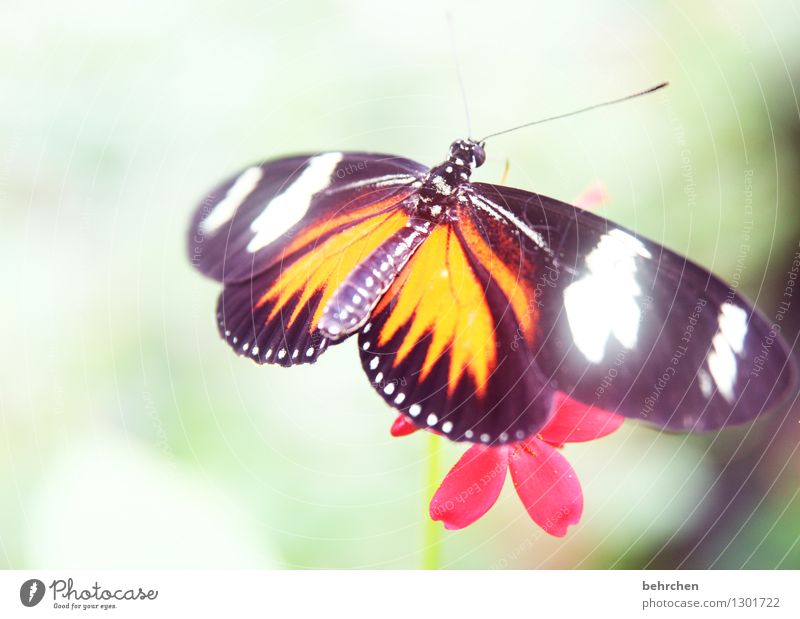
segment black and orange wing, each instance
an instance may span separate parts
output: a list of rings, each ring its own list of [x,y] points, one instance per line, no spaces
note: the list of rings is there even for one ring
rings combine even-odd
[[[535,276],[548,260],[545,252],[538,256],[529,254],[517,235],[495,218],[483,216],[468,204],[460,204],[454,217],[434,229],[381,300],[359,336],[360,353],[363,366],[372,383],[386,401],[420,427],[436,430],[451,439],[485,443],[521,440],[542,427],[550,415],[553,390],[535,362],[531,341],[537,328],[539,310],[535,302]]]
[[[385,155],[357,153],[326,153],[278,160],[251,167],[217,187],[197,208],[189,235],[189,253],[194,265],[203,273],[225,283],[218,303],[217,316],[220,333],[236,351],[260,363],[275,363],[286,366],[314,362],[329,343],[316,328],[326,302],[354,267],[381,243],[404,226],[408,220],[407,201],[415,191],[419,176],[426,168],[411,161]]]
[[[748,421],[771,409],[797,391],[796,367],[775,326],[721,280],[684,258],[596,215],[533,193],[475,182],[465,189],[453,220],[435,229],[382,300],[359,336],[362,365],[382,397],[418,426],[434,429],[453,439],[489,443],[519,440],[539,430],[547,422],[555,389],[580,401],[667,428],[705,430]]]
[[[536,193],[474,182],[470,199],[478,211],[506,222],[507,229],[521,240],[523,258],[538,263],[543,252],[549,257],[528,284],[534,286],[537,321],[530,345],[538,373],[554,387],[583,402],[663,427],[678,430],[709,430],[748,421],[774,408],[797,392],[798,378],[794,361],[780,335],[779,317],[771,322],[734,289],[701,267],[671,251],[597,215]]]

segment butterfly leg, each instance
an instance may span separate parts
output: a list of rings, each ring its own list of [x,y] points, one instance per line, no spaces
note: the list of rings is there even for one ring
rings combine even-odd
[[[499,184],[503,185],[507,184],[508,177],[510,172],[510,159],[506,158],[504,166],[503,174],[502,175]]]

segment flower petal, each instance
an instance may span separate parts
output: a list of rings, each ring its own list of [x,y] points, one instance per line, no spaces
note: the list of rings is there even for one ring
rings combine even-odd
[[[562,537],[566,534],[568,526],[579,522],[583,508],[583,499],[581,487],[573,469],[566,459],[549,444],[534,438],[525,445],[516,447],[509,457],[509,466],[512,478],[518,494],[530,517],[546,532],[554,536]]]
[[[624,421],[624,417],[608,411],[578,402],[561,392],[555,392],[553,400],[553,406],[555,411],[550,420],[540,432],[539,437],[551,445],[560,446],[568,442],[583,442],[597,439],[607,435],[618,429]]]
[[[475,444],[466,452],[446,476],[431,500],[429,511],[432,520],[442,521],[447,529],[459,529],[470,525],[486,513],[496,501],[504,483],[508,466],[509,447],[489,447]]]
[[[391,427],[390,432],[392,436],[399,437],[408,435],[420,429],[416,426],[403,415],[398,415]]]
[[[608,200],[608,194],[606,186],[600,182],[596,182],[586,188],[582,194],[575,200],[574,204],[579,208],[586,210],[591,210],[600,206]]]

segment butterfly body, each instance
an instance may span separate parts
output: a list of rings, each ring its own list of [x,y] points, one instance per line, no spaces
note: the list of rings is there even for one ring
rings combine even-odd
[[[359,330],[366,322],[373,309],[414,253],[429,235],[433,226],[454,216],[453,206],[460,200],[467,201],[461,193],[461,187],[467,185],[473,169],[483,163],[485,159],[482,146],[471,140],[458,140],[451,145],[448,160],[434,167],[415,184],[419,186],[416,193],[410,195],[404,207],[410,214],[404,229],[394,233],[356,267],[339,287],[325,308],[319,326],[324,336],[331,340],[338,340]]]
[[[456,141],[451,145],[448,159],[441,164],[432,168],[422,180],[418,195],[418,210],[435,220],[443,215],[447,216],[449,208],[460,198],[463,202],[464,197],[460,193],[460,188],[468,184],[473,170],[483,164],[485,160],[485,153],[482,145],[470,139]]]
[[[432,221],[413,214],[406,223],[405,227],[393,234],[354,268],[337,290],[323,310],[323,315],[318,326],[323,335],[330,340],[339,340],[356,332],[365,324],[381,297],[388,289],[416,250],[429,235],[433,225]]]
[[[493,444],[520,441],[542,429],[550,415],[556,389],[584,402],[673,430],[712,429],[751,419],[774,407],[797,388],[797,377],[788,349],[780,341],[765,361],[758,356],[771,324],[732,288],[692,262],[607,220],[539,194],[471,181],[472,172],[486,160],[482,143],[460,139],[451,145],[448,159],[432,168],[396,156],[367,153],[327,153],[274,160],[249,168],[213,190],[196,211],[189,237],[190,258],[200,271],[224,283],[217,314],[221,336],[238,352],[256,361],[286,366],[314,362],[325,349],[357,333],[362,366],[376,392],[417,426],[434,430],[456,440]]]

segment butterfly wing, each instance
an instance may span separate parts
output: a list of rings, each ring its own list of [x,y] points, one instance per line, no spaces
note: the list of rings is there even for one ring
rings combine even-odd
[[[345,277],[361,260],[408,221],[404,202],[414,193],[419,175],[427,169],[415,162],[386,155],[359,153],[325,153],[277,160],[248,168],[214,189],[198,207],[191,226],[188,245],[191,261],[201,272],[225,283],[216,311],[220,333],[236,351],[261,363],[277,363],[285,366],[315,361],[329,343],[316,328],[324,305]]]
[[[525,342],[535,325],[537,308],[528,301],[533,297],[532,278],[520,261],[526,256],[518,236],[508,234],[506,226],[495,220],[475,217],[468,205],[458,205],[449,221],[436,226],[389,288],[358,336],[362,366],[380,395],[416,425],[441,432],[452,439],[486,443],[519,440],[541,428],[550,416],[553,390],[535,362],[533,351]]]
[[[209,277],[226,282],[249,279],[280,259],[287,244],[299,238],[308,239],[311,231],[321,236],[335,233],[355,219],[389,208],[427,168],[410,160],[383,154],[328,152],[273,160],[247,168],[223,182],[207,194],[194,212],[188,236],[188,253],[193,265]]]
[[[705,430],[748,421],[776,406],[798,389],[794,362],[774,325],[732,288],[694,263],[603,218],[548,197],[506,187],[474,183],[469,198],[482,217],[502,222],[521,241],[520,263],[531,262],[531,269],[521,271],[533,288],[537,315],[535,328],[527,344],[534,351],[536,368],[558,389],[583,402],[667,428]]]

